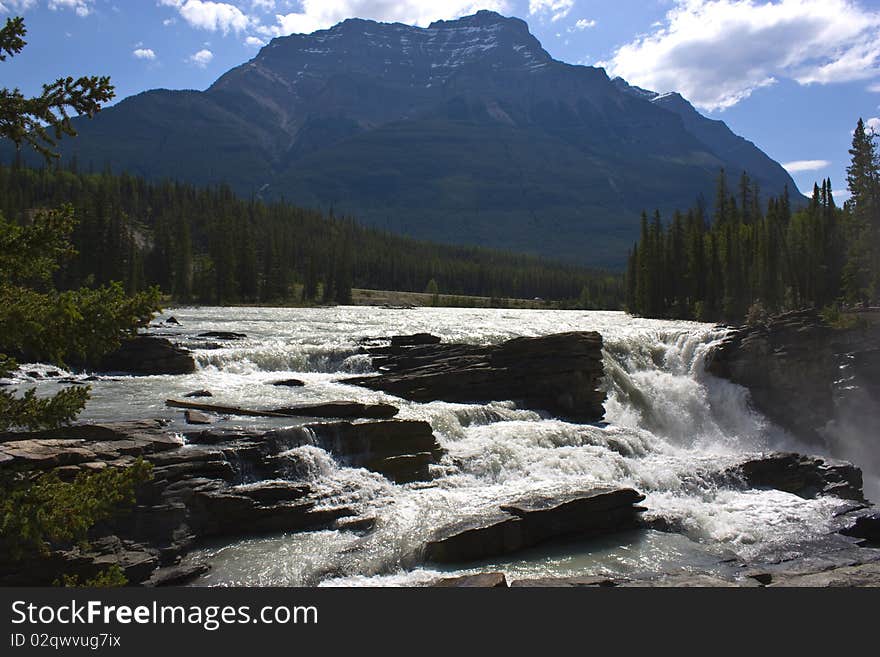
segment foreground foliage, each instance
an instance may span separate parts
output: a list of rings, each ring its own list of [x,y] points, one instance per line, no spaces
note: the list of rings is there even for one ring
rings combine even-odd
[[[60,366],[91,363],[119,346],[121,341],[147,323],[158,309],[159,293],[155,288],[130,297],[119,283],[109,282],[98,287],[89,285],[57,291],[54,278],[65,261],[77,255],[70,238],[77,224],[72,206],[39,210],[10,221],[0,212],[0,379],[11,376],[19,366],[15,359],[49,362]],[[83,543],[94,526],[134,503],[135,488],[150,478],[151,466],[139,459],[131,467],[79,473],[72,482],[62,481],[56,471],[36,474],[7,467],[0,470],[0,565],[7,569],[24,560],[47,557],[52,549]],[[75,135],[69,117],[79,114],[94,115],[114,94],[108,77],[93,77],[76,80],[65,78],[44,86],[42,96],[26,99],[18,90],[0,89],[0,137],[12,140],[18,148],[27,143],[48,160],[58,157],[52,149],[63,135]],[[66,389],[49,398],[39,398],[34,390],[0,389],[0,430],[56,428],[75,419],[88,401],[88,387]],[[21,52],[26,44],[23,18],[12,18],[0,32],[0,62]],[[119,585],[126,581],[121,569],[110,568],[83,582],[78,577],[61,575],[64,584]]]
[[[91,528],[99,522],[110,519],[121,509],[134,503],[136,487],[150,479],[152,466],[140,458],[127,468],[109,467],[98,472],[78,474],[72,482],[62,481],[54,471],[35,476],[27,473],[0,471],[0,488],[3,492],[0,502],[0,553],[15,561],[31,556],[47,556],[52,548],[73,545],[83,545]]]

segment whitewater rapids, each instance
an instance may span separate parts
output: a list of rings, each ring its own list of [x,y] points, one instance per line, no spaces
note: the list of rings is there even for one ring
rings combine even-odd
[[[478,564],[455,573],[503,570],[512,578],[693,571],[721,573],[733,559],[797,557],[800,547],[830,531],[833,514],[844,503],[831,497],[808,501],[783,492],[750,490],[719,482],[712,474],[753,454],[784,449],[807,450],[750,408],[747,390],[708,375],[703,367],[704,356],[726,331],[704,324],[639,319],[611,312],[445,309],[397,310],[341,307],[329,309],[253,309],[179,308],[170,313],[181,323],[152,329],[196,351],[197,373],[178,377],[104,377],[93,384],[93,398],[81,420],[112,421],[161,417],[183,432],[182,412],[165,408],[163,400],[205,388],[213,393],[212,403],[251,408],[345,400],[393,403],[401,408],[400,419],[427,420],[447,453],[430,484],[394,485],[375,473],[340,466],[329,454],[312,445],[287,452],[292,471],[324,493],[325,504],[355,506],[364,517],[376,517],[376,530],[364,537],[345,532],[300,533],[207,546],[188,557],[213,565],[199,585],[397,585],[427,582],[439,573],[413,561],[412,555],[434,530],[464,516],[478,515],[529,492],[559,493],[584,490],[593,484],[635,488],[646,495],[647,519],[676,527],[677,533],[641,531],[600,540],[568,542]],[[346,375],[370,372],[368,357],[358,353],[360,338],[430,332],[449,342],[495,344],[515,337],[597,330],[605,337],[606,424],[576,425],[554,420],[504,401],[486,405],[418,404],[337,382]],[[294,419],[231,419],[218,423],[221,428],[265,428],[301,424]],[[208,330],[247,333],[247,339],[212,346],[197,335]],[[284,378],[301,378],[307,387],[292,389],[267,385]],[[52,392],[54,384],[40,381],[41,392]]]

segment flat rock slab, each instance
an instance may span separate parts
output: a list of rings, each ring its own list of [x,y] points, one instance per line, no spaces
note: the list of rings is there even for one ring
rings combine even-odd
[[[342,382],[388,393],[417,402],[442,401],[464,403],[478,403],[513,400],[525,408],[548,411],[561,418],[579,422],[594,422],[603,419],[605,395],[600,384],[604,371],[602,359],[602,336],[594,332],[576,332],[533,338],[520,338],[495,346],[480,346],[461,344],[435,344],[417,336],[408,336],[389,346],[366,349],[380,375],[347,379]]]
[[[817,573],[798,574],[775,576],[768,585],[769,587],[798,588],[802,587],[815,588],[841,587],[848,588],[875,588],[880,587],[880,563],[871,563],[851,566],[844,566]]]
[[[567,536],[596,536],[614,533],[635,527],[642,508],[635,505],[645,499],[643,495],[631,489],[599,489],[557,497],[533,497],[499,508],[496,512],[473,519],[459,522],[440,530],[425,547],[424,558],[428,561],[443,563],[462,563],[512,553],[550,540]]]
[[[247,417],[304,417],[308,418],[361,419],[389,419],[397,415],[400,411],[397,407],[386,404],[366,404],[355,402],[334,402],[312,405],[303,405],[274,409],[251,409],[211,404],[173,400],[166,400],[166,406],[173,408],[185,409],[222,415],[235,415]]]
[[[387,404],[365,404],[353,402],[331,402],[326,404],[306,405],[277,409],[273,412],[283,415],[305,417],[346,419],[351,418],[376,419],[389,419],[394,417],[400,412],[397,407]]]
[[[615,580],[599,576],[583,576],[581,577],[555,578],[541,578],[517,580],[513,581],[510,586],[518,588],[590,588],[609,587],[618,586]]]
[[[481,574],[450,578],[446,578],[435,581],[431,586],[439,588],[508,588],[507,580],[504,573],[483,573]]]
[[[44,470],[61,466],[80,465],[96,462],[110,462],[175,450],[181,448],[181,440],[166,431],[162,422],[144,422],[86,425],[76,425],[47,431],[0,434],[0,461],[4,464],[16,464],[30,468]]]

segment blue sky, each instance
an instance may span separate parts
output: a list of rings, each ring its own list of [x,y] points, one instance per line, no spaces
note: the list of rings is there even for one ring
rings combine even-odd
[[[602,66],[634,83],[660,92],[679,91],[707,115],[726,121],[734,131],[751,140],[790,169],[802,191],[810,191],[815,180],[830,176],[841,199],[852,129],[859,116],[872,121],[880,134],[880,0],[615,0],[323,0],[0,0],[0,15],[24,14],[29,29],[28,46],[21,55],[2,64],[2,84],[34,93],[41,83],[62,75],[110,74],[121,98],[156,87],[204,89],[227,70],[253,57],[261,45],[275,36],[324,28],[351,16],[422,25],[488,8],[524,18],[549,52],[560,61]]]

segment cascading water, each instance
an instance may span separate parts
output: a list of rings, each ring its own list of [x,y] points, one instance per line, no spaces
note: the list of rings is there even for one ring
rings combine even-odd
[[[436,529],[467,516],[478,516],[527,493],[566,493],[599,485],[630,486],[646,494],[647,520],[676,528],[678,533],[643,531],[603,541],[577,542],[535,549],[509,559],[473,565],[472,570],[503,569],[513,576],[577,575],[683,569],[722,570],[725,556],[792,555],[806,542],[826,533],[838,501],[832,498],[808,500],[776,491],[748,490],[718,476],[720,471],[743,460],[750,453],[793,447],[792,439],[749,408],[747,391],[704,373],[704,356],[726,332],[703,324],[635,319],[620,313],[439,309],[400,311],[367,308],[218,310],[181,308],[173,311],[182,327],[166,330],[197,352],[200,369],[192,376],[121,378],[97,381],[85,421],[165,417],[179,424],[180,413],[163,407],[164,400],[197,389],[211,389],[217,404],[252,407],[344,400],[393,403],[401,408],[400,418],[429,421],[447,454],[430,484],[394,485],[375,473],[341,466],[314,441],[286,451],[290,478],[309,481],[319,492],[322,504],[353,506],[364,517],[376,518],[375,531],[361,537],[349,532],[314,532],[247,540],[203,549],[190,558],[210,561],[213,568],[200,584],[281,585],[417,583],[437,576],[418,562],[418,550]],[[489,344],[520,336],[532,336],[572,330],[598,330],[605,338],[606,425],[576,425],[554,420],[504,401],[483,405],[408,402],[337,382],[346,374],[367,371],[369,363],[358,351],[358,339],[429,331],[449,341]],[[208,330],[245,332],[249,338],[213,348],[197,335]],[[290,419],[235,419],[228,426],[271,428],[296,424]],[[268,384],[290,376],[306,381],[305,388],[279,388]]]

